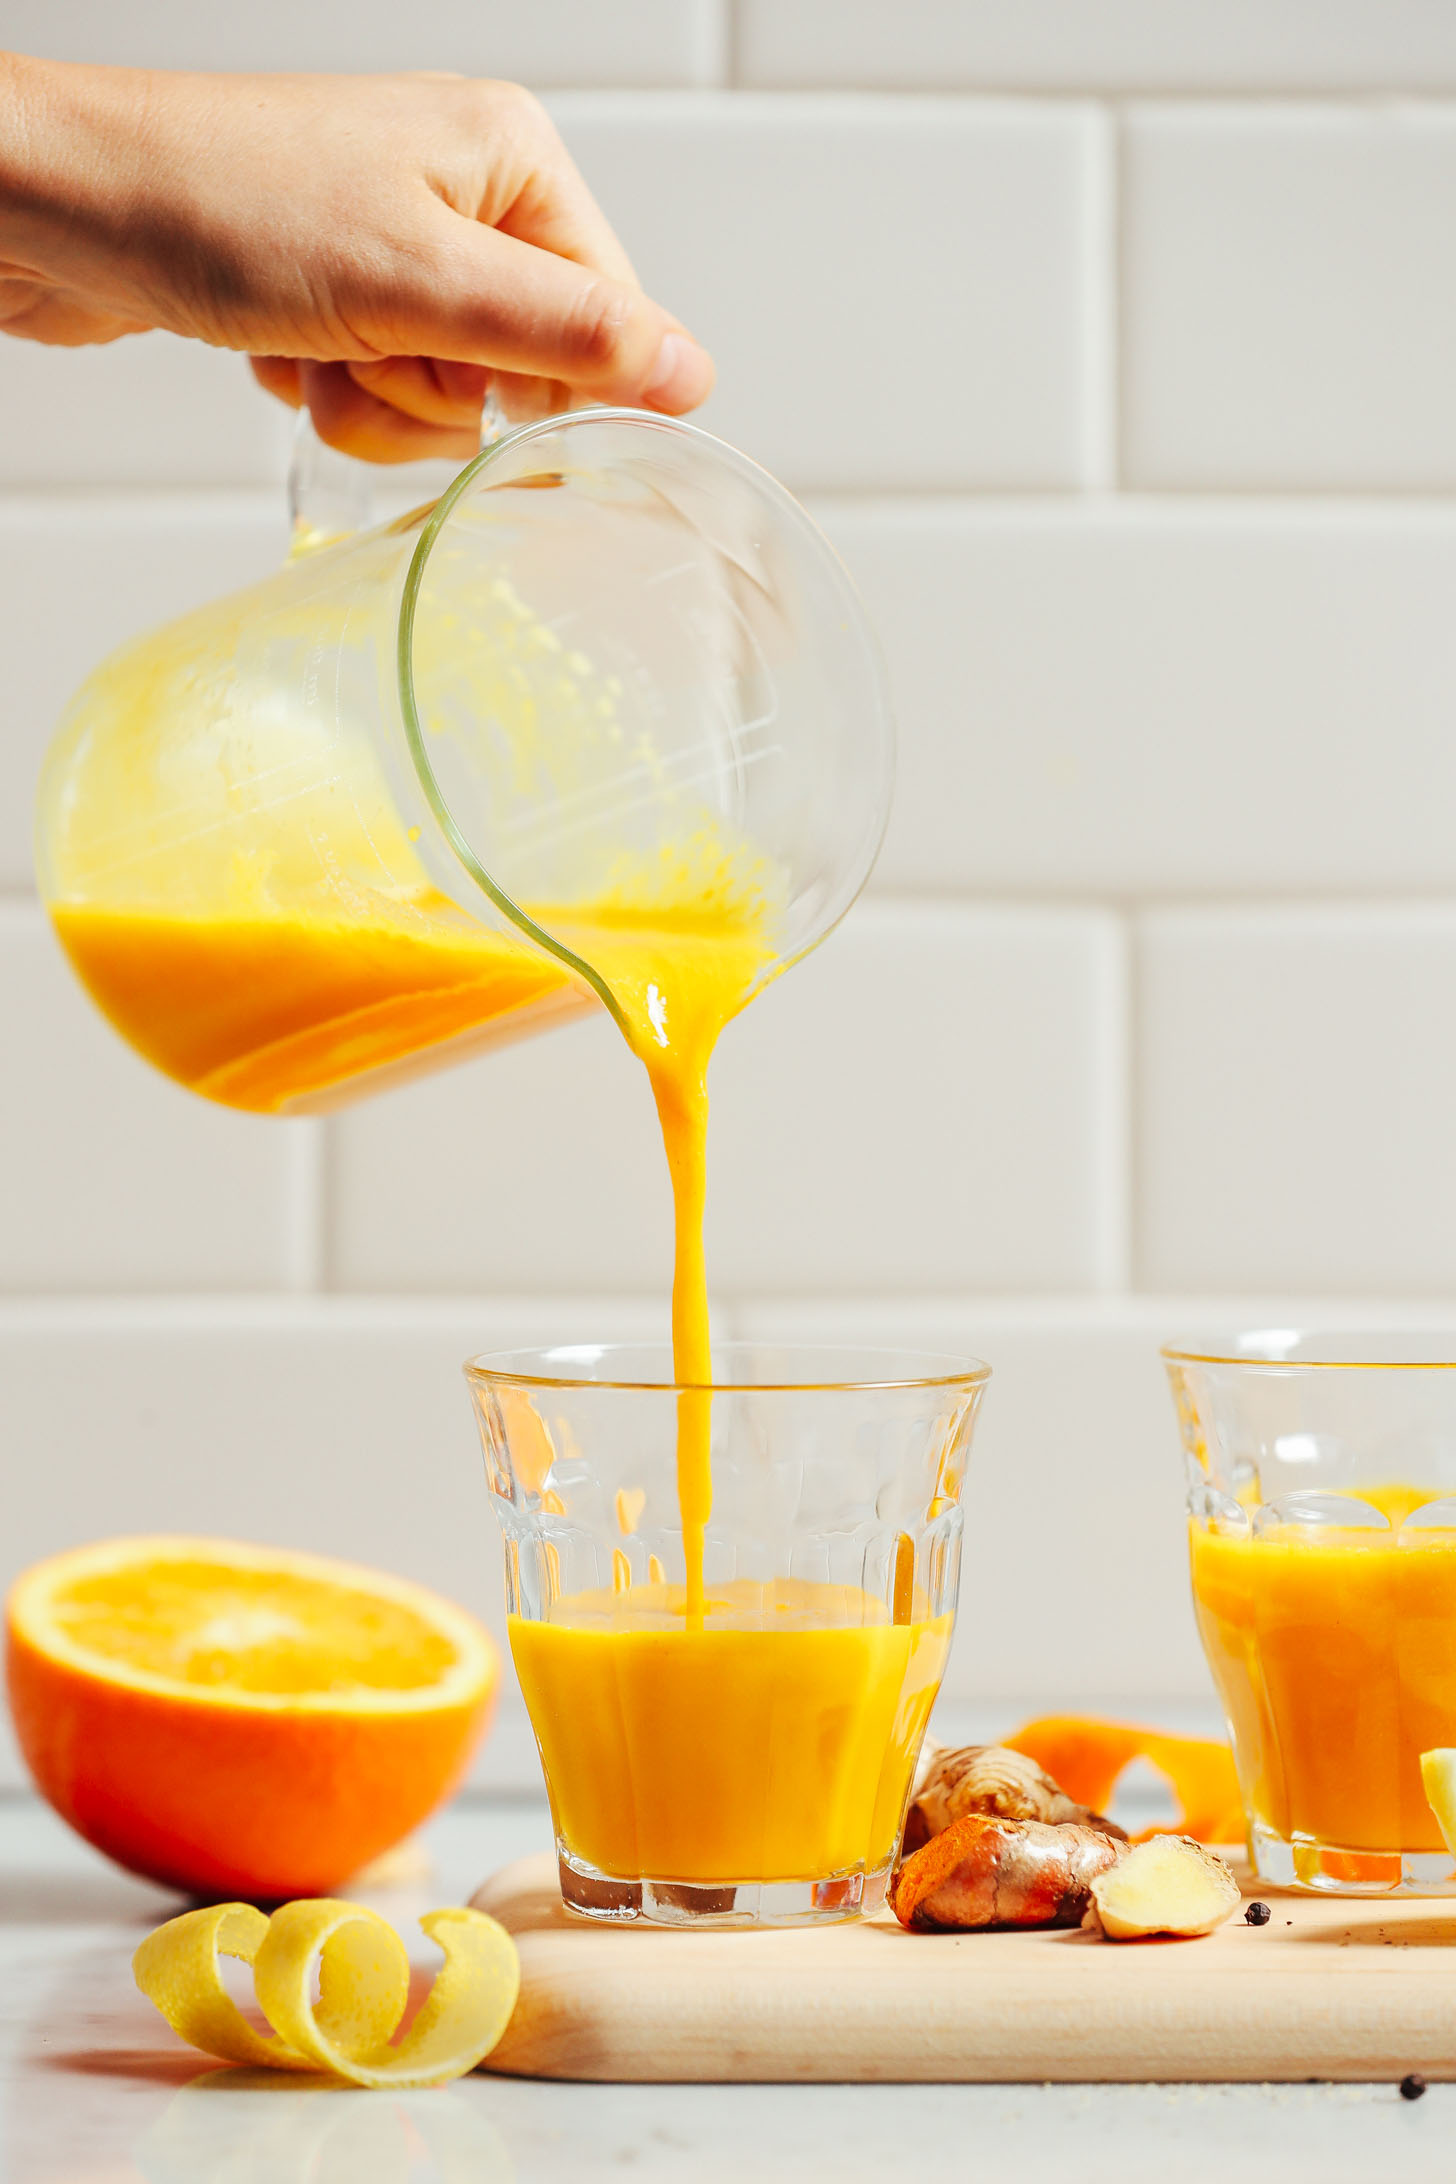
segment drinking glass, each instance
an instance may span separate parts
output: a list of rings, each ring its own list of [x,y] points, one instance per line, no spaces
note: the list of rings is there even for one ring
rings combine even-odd
[[[877,1351],[725,1344],[716,1350],[711,1387],[679,1388],[666,1346],[572,1347],[481,1356],[467,1365],[495,1511],[504,1536],[510,1641],[550,1794],[563,1900],[590,1918],[720,1926],[793,1925],[840,1919],[879,1907],[899,1840],[912,1774],[952,1637],[961,1552],[961,1494],[975,1415],[990,1369],[978,1361]],[[704,1613],[690,1623],[677,1471],[680,1406],[710,1411],[712,1506],[703,1548]]]
[[[1193,1593],[1200,1633],[1229,1726],[1256,1872],[1268,1882],[1343,1893],[1456,1894],[1456,1870],[1422,1786],[1421,1753],[1456,1744],[1456,1337],[1336,1336],[1277,1330],[1164,1347],[1186,1457]]]

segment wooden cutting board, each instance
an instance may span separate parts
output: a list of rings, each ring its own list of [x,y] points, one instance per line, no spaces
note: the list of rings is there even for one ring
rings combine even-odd
[[[515,1934],[522,1961],[522,1995],[508,2031],[484,2067],[508,2075],[610,2081],[974,2081],[1397,2080],[1409,2071],[1456,2079],[1456,1901],[1334,1900],[1245,1888],[1272,1904],[1271,1924],[1252,1928],[1239,1917],[1207,1939],[1113,1945],[1081,1932],[907,1935],[890,1916],[807,1931],[696,1932],[594,1925],[564,1912],[551,1856],[521,1859],[488,1880],[472,1900]]]

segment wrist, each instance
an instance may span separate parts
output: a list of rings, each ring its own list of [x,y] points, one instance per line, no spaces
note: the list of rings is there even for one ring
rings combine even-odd
[[[0,54],[0,258],[41,272],[50,270],[56,254],[73,257],[97,228],[124,227],[135,184],[137,119],[147,109],[149,76],[145,72],[80,66],[8,53]]]

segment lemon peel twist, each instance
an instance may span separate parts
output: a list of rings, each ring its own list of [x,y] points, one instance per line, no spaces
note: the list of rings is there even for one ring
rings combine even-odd
[[[137,1985],[184,2040],[211,2055],[243,2065],[332,2074],[360,2086],[405,2088],[439,2083],[474,2069],[504,2033],[519,1991],[519,1959],[512,1939],[496,1921],[472,1909],[448,1908],[428,1913],[418,1922],[446,1959],[405,2037],[390,2043],[404,2015],[409,1991],[409,1965],[403,1942],[383,1918],[362,1905],[332,1899],[309,1899],[283,1905],[270,1918],[246,1903],[225,1904],[185,1913],[156,1930],[138,1947],[132,1963]],[[223,1987],[219,1958],[232,1955],[252,1968],[257,2000],[273,2031],[264,2035],[249,2023]],[[316,1968],[319,2000],[311,1999]]]

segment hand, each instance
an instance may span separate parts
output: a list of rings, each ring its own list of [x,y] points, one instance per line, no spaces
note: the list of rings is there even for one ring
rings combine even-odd
[[[514,84],[449,77],[226,77],[81,67],[0,56],[0,329],[39,341],[76,346],[156,327],[249,353],[261,384],[295,406],[306,404],[327,443],[380,462],[474,453],[486,379],[510,416],[533,415],[590,399],[680,413],[705,399],[713,380],[711,360],[667,311],[643,295],[629,262],[538,102]]]

